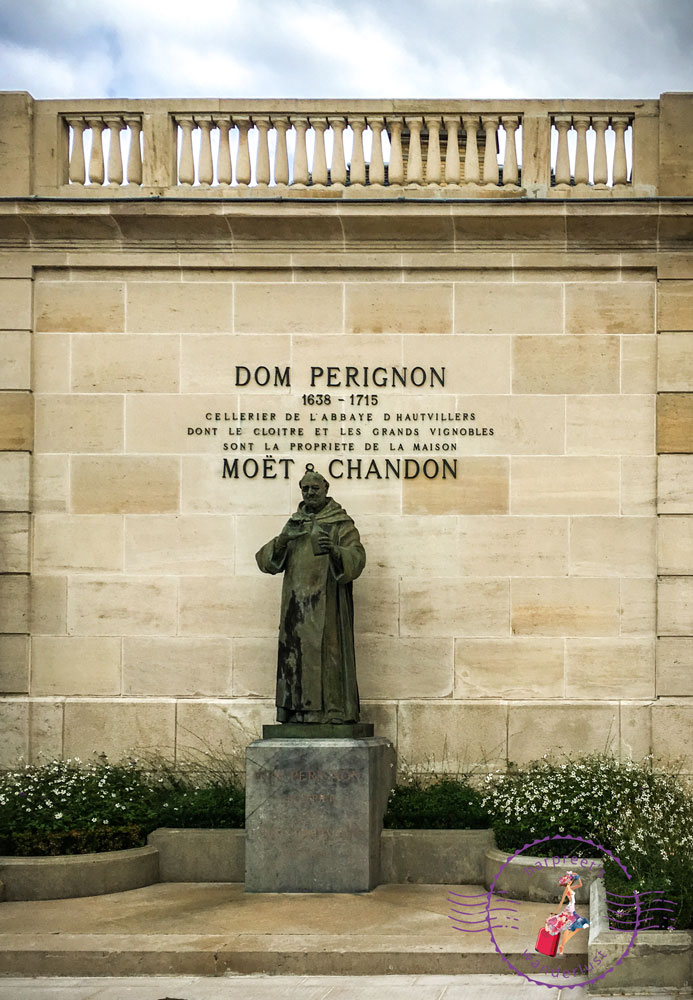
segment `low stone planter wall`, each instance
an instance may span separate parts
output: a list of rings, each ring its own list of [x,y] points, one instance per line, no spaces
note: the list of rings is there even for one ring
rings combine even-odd
[[[630,992],[641,987],[675,989],[688,988],[693,980],[693,936],[691,931],[644,930],[638,932],[634,945],[624,957],[624,953],[632,936],[630,932],[609,929],[604,880],[597,879],[592,883],[590,898],[590,924],[588,946],[588,958],[591,963],[599,956],[601,963],[600,968],[610,968],[608,975],[587,987],[588,992],[597,996],[622,991]]]
[[[159,828],[149,835],[148,844],[159,851],[159,874],[161,882],[243,882],[245,877],[245,829],[183,829]]]
[[[41,900],[80,897],[113,893],[142,887],[159,881],[159,856],[155,847],[147,846],[125,850],[88,854],[51,857],[0,857],[0,880],[4,885],[4,899],[9,900]]]
[[[576,893],[576,903],[589,903],[590,886],[602,873],[602,863],[600,859],[575,858],[565,863],[554,864],[554,858],[542,858],[523,855],[512,859],[502,871],[495,884],[495,890],[505,890],[512,899],[542,902],[557,902],[563,889],[557,885],[560,877],[570,870],[580,873],[583,885]],[[507,853],[499,851],[495,846],[488,847],[485,854],[484,884],[488,890],[504,863],[512,856]]]
[[[406,830],[382,830],[381,839],[381,883],[464,884],[480,884],[483,879],[486,849],[494,845],[493,831],[487,829],[479,830]]]

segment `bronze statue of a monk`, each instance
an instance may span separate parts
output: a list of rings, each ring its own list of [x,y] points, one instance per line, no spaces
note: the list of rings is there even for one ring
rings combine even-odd
[[[360,721],[354,649],[352,581],[360,575],[365,565],[366,557],[356,526],[343,508],[327,495],[329,483],[309,464],[300,483],[303,499],[279,535],[263,546],[255,555],[260,570],[269,574],[284,573],[279,634],[276,700],[278,722],[343,724]]]

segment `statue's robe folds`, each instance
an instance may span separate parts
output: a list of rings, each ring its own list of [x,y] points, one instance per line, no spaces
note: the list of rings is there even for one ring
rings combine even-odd
[[[359,706],[354,647],[352,581],[360,575],[365,565],[366,557],[356,526],[343,508],[329,497],[326,506],[316,514],[309,514],[302,503],[289,522],[304,529],[302,534],[290,540],[283,554],[275,537],[256,553],[256,560],[261,571],[272,574],[284,572],[278,651],[276,701],[278,722],[302,721],[318,723],[338,719],[344,722],[359,721]],[[314,554],[310,535],[320,528],[328,529],[331,541],[338,547],[339,558]]]

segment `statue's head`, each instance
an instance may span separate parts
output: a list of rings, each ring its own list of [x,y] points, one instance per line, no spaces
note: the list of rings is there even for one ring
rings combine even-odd
[[[327,480],[318,472],[314,468],[313,464],[308,464],[305,472],[299,483],[303,498],[304,506],[309,513],[316,513],[322,509],[327,503],[327,494],[329,487]]]

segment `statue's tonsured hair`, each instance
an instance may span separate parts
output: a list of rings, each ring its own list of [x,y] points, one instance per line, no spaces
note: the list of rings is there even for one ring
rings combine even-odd
[[[329,489],[329,483],[325,477],[317,471],[311,463],[306,465],[306,470],[303,476],[299,482],[299,486],[302,487],[303,483],[308,480],[316,480],[322,482]]]

